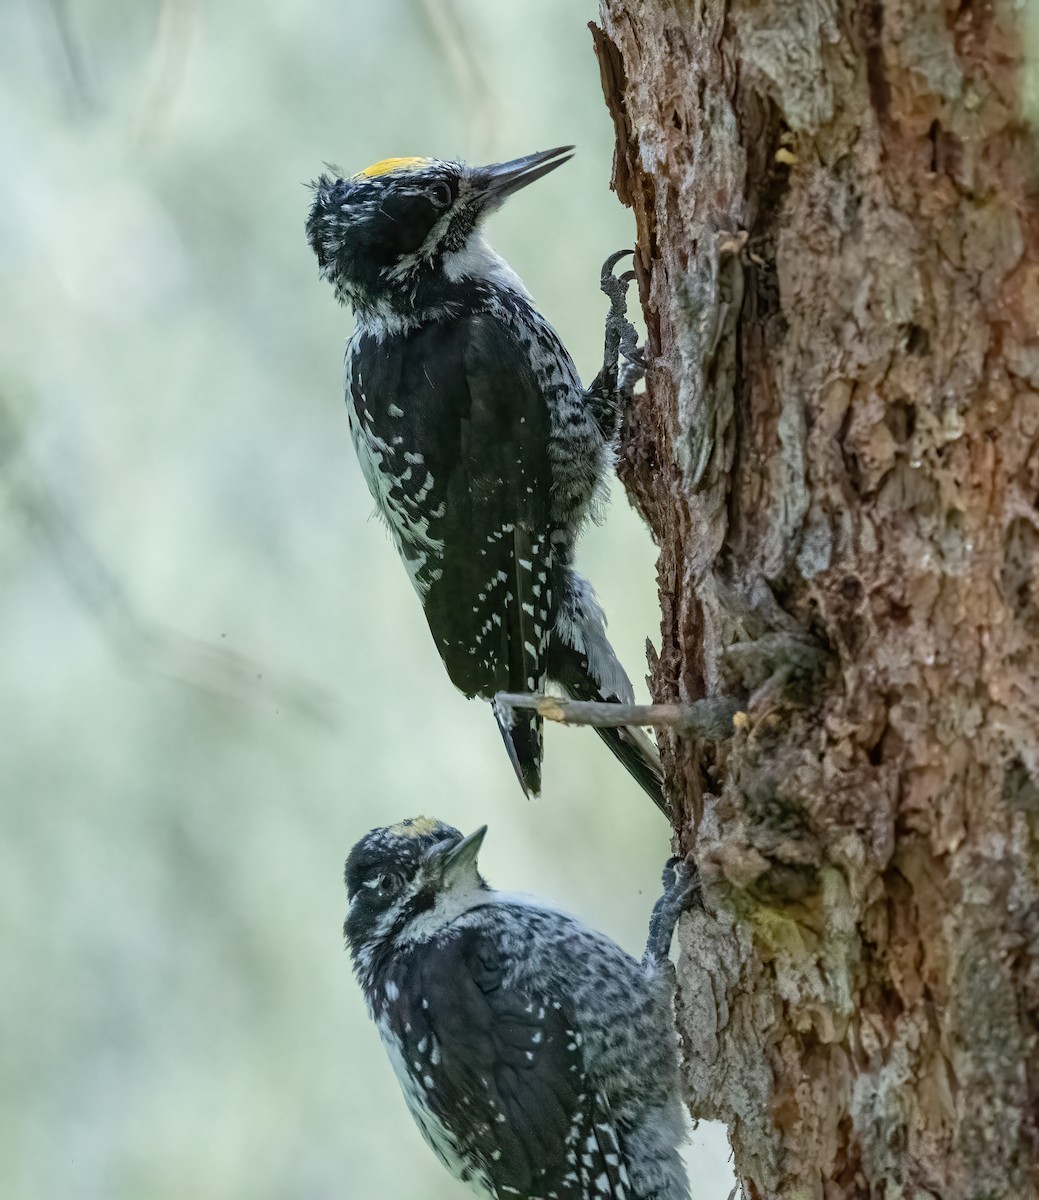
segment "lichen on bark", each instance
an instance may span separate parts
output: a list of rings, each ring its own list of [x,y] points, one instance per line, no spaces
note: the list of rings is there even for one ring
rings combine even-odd
[[[647,390],[627,417],[620,474],[660,546],[661,647],[652,664],[654,700],[666,702],[736,691],[748,702],[730,743],[716,750],[677,738],[664,746],[681,847],[695,853],[707,883],[708,915],[688,918],[681,932],[680,1013],[693,1115],[724,1120],[750,1197],[1035,1197],[1039,1184],[1039,179],[1035,140],[1020,114],[1021,36],[1019,5],[925,0],[603,0],[594,42],[618,142],[613,186],[637,217],[637,271],[648,332]]]

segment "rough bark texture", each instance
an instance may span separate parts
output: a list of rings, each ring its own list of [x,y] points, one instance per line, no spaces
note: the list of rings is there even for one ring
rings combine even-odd
[[[708,886],[709,915],[688,917],[681,933],[682,1024],[693,1115],[726,1121],[746,1193],[752,1197],[1033,1198],[1039,1172],[1039,224],[1035,145],[1020,116],[1021,17],[1012,4],[905,0],[604,0],[595,42],[618,139],[614,187],[638,218],[637,262],[652,368],[628,425],[621,474],[661,546],[662,645],[650,682],[658,703],[732,693],[747,699],[733,741],[712,751],[687,739],[665,746],[682,845],[697,855]]]

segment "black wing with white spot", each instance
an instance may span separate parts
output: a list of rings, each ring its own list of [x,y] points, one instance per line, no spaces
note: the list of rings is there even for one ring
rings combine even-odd
[[[542,686],[548,637],[559,589],[554,583],[550,530],[551,472],[548,405],[523,350],[494,317],[477,313],[378,340],[365,334],[355,342],[350,362],[349,393],[354,441],[372,493],[391,530],[423,604],[431,632],[454,684],[468,695],[489,698],[499,691],[533,691]],[[536,793],[540,784],[540,720],[522,713],[511,731],[511,749],[525,787]]]
[[[585,1071],[581,1040],[561,999],[524,994],[504,985],[507,964],[493,938],[468,929],[442,943],[423,945],[391,968],[393,1000],[384,1016],[386,1040],[394,1042],[411,1075],[404,1088],[413,1113],[441,1158],[456,1176],[502,1200],[633,1200],[617,1133],[602,1096],[591,1086]]]

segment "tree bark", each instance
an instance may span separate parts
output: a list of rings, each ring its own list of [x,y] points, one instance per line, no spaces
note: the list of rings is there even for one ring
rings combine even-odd
[[[681,933],[679,1016],[693,1116],[724,1120],[748,1197],[1029,1199],[1039,1192],[1039,225],[1037,153],[1020,108],[1022,43],[1019,4],[912,0],[601,0],[602,30],[592,29],[618,142],[613,187],[637,217],[636,264],[648,334],[648,384],[626,421],[621,477],[658,541],[663,640],[650,683],[658,704],[735,694],[746,707],[733,738],[721,746],[662,736],[680,845],[701,863],[710,911],[686,917]]]

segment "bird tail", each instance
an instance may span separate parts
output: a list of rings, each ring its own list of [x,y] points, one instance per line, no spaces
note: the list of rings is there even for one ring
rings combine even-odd
[[[537,798],[541,789],[541,766],[543,743],[543,718],[531,710],[517,710],[492,702],[492,707],[509,757],[525,795],[529,798]]]
[[[656,746],[644,731],[636,726],[623,726],[611,729],[597,728],[597,733],[663,814],[670,820],[672,813],[663,791],[663,771],[660,756]]]
[[[663,771],[659,753],[654,743],[642,729],[636,726],[621,726],[610,728],[596,728],[595,731],[664,815],[670,819],[671,810],[663,792]],[[566,655],[566,667],[552,676],[572,699],[612,703],[630,703],[622,697],[601,690],[589,672],[587,661],[574,650]]]
[[[632,686],[605,634],[605,621],[601,610],[587,583],[573,575],[565,608],[557,621],[557,632],[549,665],[549,675],[572,699],[612,703],[634,703]],[[596,728],[596,732],[668,819],[672,811],[663,791],[663,771],[658,750],[646,733],[636,725],[610,728]]]

